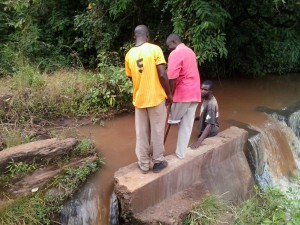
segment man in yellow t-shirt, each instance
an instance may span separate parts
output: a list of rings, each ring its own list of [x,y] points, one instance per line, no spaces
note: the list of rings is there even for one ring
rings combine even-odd
[[[136,146],[135,150],[138,160],[138,167],[143,173],[147,173],[149,171],[151,161],[153,161],[153,172],[158,172],[167,167],[168,163],[164,159],[164,127],[166,119],[166,104],[172,104],[172,97],[165,69],[165,61],[163,53],[160,47],[156,45],[148,43],[149,39],[149,33],[148,28],[144,25],[140,25],[135,28],[134,34],[135,36],[135,46],[130,49],[126,55],[125,60],[125,67],[126,75],[132,80],[133,86],[133,104],[135,107],[135,118]]]

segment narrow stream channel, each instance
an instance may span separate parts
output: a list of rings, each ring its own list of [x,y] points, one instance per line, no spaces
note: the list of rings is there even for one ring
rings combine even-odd
[[[101,170],[93,176],[73,200],[72,199],[64,210],[63,215],[62,224],[69,225],[109,225],[109,215],[110,199],[113,189],[113,178],[114,172],[120,168],[136,161],[136,157],[134,151],[135,143],[134,118],[134,114],[128,114],[105,122],[103,127],[99,125],[91,125],[82,127],[78,130],[82,136],[90,137],[95,141],[98,151],[102,154],[105,159],[105,164]],[[221,131],[232,125],[232,120],[248,124],[254,127],[259,127],[266,122],[267,118],[266,114],[254,110],[259,106],[263,106],[274,109],[282,109],[300,100],[300,75],[275,77],[260,79],[215,81],[215,96],[218,101],[220,109],[220,119]],[[172,126],[166,143],[166,154],[174,154],[177,135],[177,128]],[[195,122],[193,133],[191,138],[191,142],[195,140],[197,136],[197,128]]]

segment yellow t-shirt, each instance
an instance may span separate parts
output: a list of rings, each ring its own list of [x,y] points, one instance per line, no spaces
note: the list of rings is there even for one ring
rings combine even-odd
[[[148,43],[145,43],[139,46],[131,48],[126,55],[125,60],[125,69],[127,76],[132,78],[133,86],[134,89],[133,94],[133,105],[138,108],[144,108],[153,107],[158,105],[167,98],[164,90],[159,80],[158,74],[156,66],[160,64],[166,64],[165,59],[162,51],[160,47],[156,45]]]

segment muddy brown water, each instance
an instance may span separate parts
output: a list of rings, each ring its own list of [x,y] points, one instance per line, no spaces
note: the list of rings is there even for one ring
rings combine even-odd
[[[95,142],[98,150],[105,158],[105,164],[101,170],[90,179],[83,189],[86,194],[80,197],[92,202],[92,206],[90,206],[87,213],[95,215],[90,219],[88,224],[103,225],[109,224],[109,202],[113,189],[113,175],[119,168],[135,162],[136,158],[134,150],[135,145],[134,114],[129,114],[121,116],[110,121],[105,121],[104,126],[96,125],[90,125],[79,128],[80,135],[92,138]],[[261,79],[237,80],[228,80],[214,81],[215,85],[214,94],[218,102],[220,110],[220,128],[223,130],[231,126],[229,120],[234,120],[255,126],[259,126],[265,122],[266,118],[265,114],[254,110],[258,106],[265,106],[274,109],[282,109],[300,100],[300,75],[294,75],[292,76],[280,76]],[[175,150],[176,139],[177,135],[177,128],[172,126],[169,133],[166,143],[166,154],[173,154]],[[195,140],[197,136],[197,123],[195,123],[191,139],[191,142]]]

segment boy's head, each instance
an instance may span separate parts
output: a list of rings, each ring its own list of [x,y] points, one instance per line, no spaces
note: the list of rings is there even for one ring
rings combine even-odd
[[[178,45],[182,43],[180,37],[176,34],[170,34],[167,39],[166,42],[167,46],[170,51],[173,51]]]
[[[201,86],[201,94],[202,98],[206,99],[212,94],[213,86],[213,82],[209,80],[207,80],[203,82]]]

